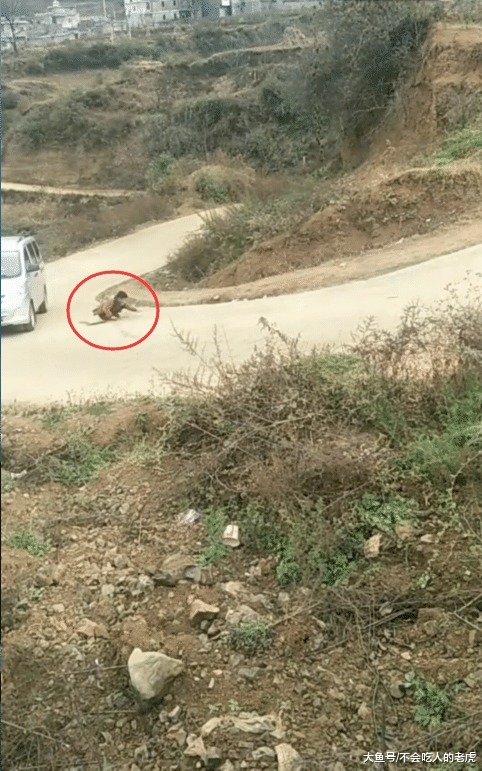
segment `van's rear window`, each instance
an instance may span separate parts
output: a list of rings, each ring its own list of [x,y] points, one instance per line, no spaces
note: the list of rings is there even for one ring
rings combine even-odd
[[[21,275],[21,262],[19,252],[6,252],[1,253],[1,278],[13,278]]]

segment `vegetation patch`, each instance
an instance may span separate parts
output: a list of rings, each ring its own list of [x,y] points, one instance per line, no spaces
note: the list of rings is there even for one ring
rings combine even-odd
[[[110,447],[98,447],[90,442],[87,433],[80,431],[69,436],[64,446],[49,457],[47,463],[39,472],[52,482],[58,482],[66,486],[80,487],[96,477],[102,468],[111,463],[115,457],[115,450]]]
[[[23,550],[27,551],[32,556],[43,556],[51,549],[51,542],[38,534],[28,529],[19,529],[10,534],[6,540],[6,544],[12,549]]]

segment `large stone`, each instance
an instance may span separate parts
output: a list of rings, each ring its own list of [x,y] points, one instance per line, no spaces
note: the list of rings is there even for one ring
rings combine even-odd
[[[182,662],[159,652],[144,652],[135,647],[130,656],[128,662],[128,667],[131,683],[142,699],[147,700],[163,697],[173,680],[183,672],[184,666]]]
[[[191,757],[198,757],[204,760],[206,756],[206,748],[202,738],[193,736],[187,738],[188,745],[184,752],[185,755]]]
[[[216,618],[219,613],[219,608],[208,604],[199,599],[195,599],[190,606],[190,621],[191,625],[196,626],[200,625],[204,621],[210,621]]]
[[[302,759],[298,752],[290,745],[286,743],[283,743],[276,746],[275,750],[278,762],[278,771],[301,771],[302,767]]]
[[[200,572],[196,565],[196,561],[191,557],[180,553],[177,553],[166,558],[162,564],[160,572],[154,576],[154,583],[157,585],[174,586],[182,580],[192,580],[199,583],[200,576]]]

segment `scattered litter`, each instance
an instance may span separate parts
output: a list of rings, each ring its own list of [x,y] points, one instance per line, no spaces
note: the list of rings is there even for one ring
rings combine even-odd
[[[232,524],[234,525],[228,525],[225,529],[222,538],[223,543],[227,546],[232,548],[236,548],[240,545],[239,534],[239,526]]]
[[[202,518],[202,513],[195,509],[191,508],[186,511],[181,513],[179,518],[182,523],[185,524],[191,525],[197,522]]]
[[[20,472],[16,473],[17,472],[10,472],[10,476],[12,480],[20,479],[26,476],[27,472],[27,470],[25,469]]]

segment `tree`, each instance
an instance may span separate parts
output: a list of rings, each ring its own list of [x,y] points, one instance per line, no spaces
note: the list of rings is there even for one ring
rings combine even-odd
[[[2,15],[6,20],[10,29],[13,50],[16,55],[18,52],[17,33],[18,31],[16,25],[21,18],[28,17],[32,17],[34,12],[40,9],[36,6],[39,4],[31,0],[3,0],[2,5]]]

